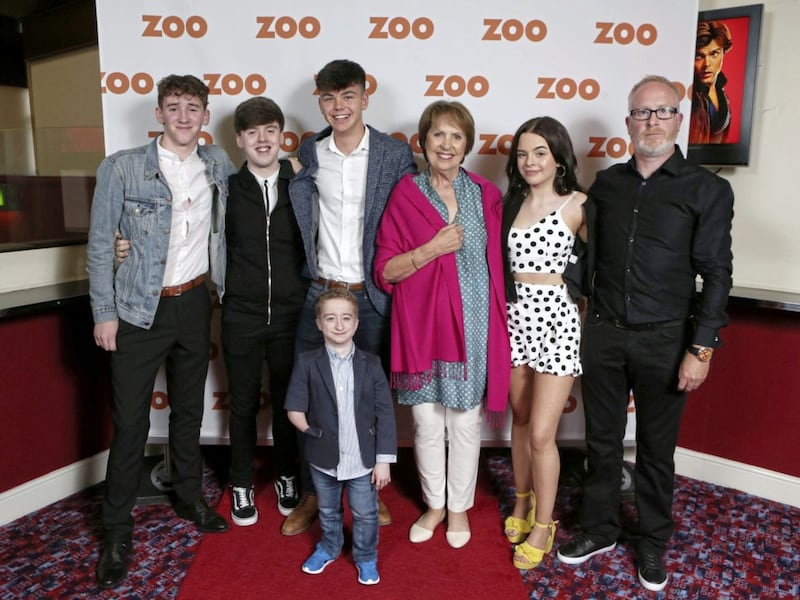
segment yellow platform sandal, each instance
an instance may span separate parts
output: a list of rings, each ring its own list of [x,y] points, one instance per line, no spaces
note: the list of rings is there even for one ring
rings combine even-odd
[[[524,493],[516,492],[515,497],[522,498],[531,497],[531,507],[525,519],[512,516],[507,517],[504,522],[504,533],[508,540],[513,544],[518,544],[526,539],[531,530],[532,526],[535,521],[535,513],[536,501],[535,496],[532,491]]]
[[[526,541],[516,546],[513,558],[513,563],[516,568],[524,570],[535,568],[541,563],[545,555],[552,550],[557,528],[558,521],[552,521],[546,525],[535,521],[534,527],[549,529],[548,537],[544,549],[532,546]]]

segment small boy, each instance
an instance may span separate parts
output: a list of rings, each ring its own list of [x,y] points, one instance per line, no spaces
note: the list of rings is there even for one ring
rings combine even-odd
[[[390,391],[379,357],[358,349],[352,341],[358,326],[359,301],[345,288],[330,288],[320,295],[315,305],[316,323],[324,338],[324,347],[300,354],[294,367],[285,404],[289,419],[303,434],[304,455],[311,467],[311,474],[318,498],[322,537],[314,552],[302,566],[302,572],[319,575],[338,556],[343,544],[342,491],[345,487],[353,516],[353,555],[358,571],[358,583],[372,586],[380,581],[377,565],[378,519],[377,492],[390,482],[390,463],[396,462],[396,433],[394,413]]]

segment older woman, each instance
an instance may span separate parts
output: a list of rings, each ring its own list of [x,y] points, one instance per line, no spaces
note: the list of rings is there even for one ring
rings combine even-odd
[[[455,549],[464,546],[471,539],[467,512],[473,505],[479,459],[482,399],[490,415],[503,415],[507,400],[510,353],[507,333],[500,231],[502,212],[501,193],[493,183],[460,167],[474,143],[474,121],[468,110],[458,102],[437,101],[427,107],[420,118],[418,136],[428,168],[419,175],[407,175],[397,184],[389,200],[378,231],[375,276],[379,286],[393,294],[391,321],[391,378],[400,404],[412,405],[415,457],[427,511],[413,524],[408,535],[412,543],[430,540],[437,525],[447,517],[446,541]]]
[[[516,547],[512,562],[520,569],[534,568],[552,548],[556,527],[553,517],[560,467],[556,436],[559,421],[575,379],[582,371],[579,355],[580,325],[579,311],[564,282],[563,275],[571,256],[576,236],[586,240],[586,228],[583,207],[587,197],[580,191],[576,176],[576,160],[569,135],[561,123],[548,116],[523,122],[514,136],[506,169],[509,185],[504,201],[502,234],[505,245],[507,311],[512,357],[510,396],[513,418],[511,441],[513,470],[516,487],[516,503],[505,523],[505,534]]]

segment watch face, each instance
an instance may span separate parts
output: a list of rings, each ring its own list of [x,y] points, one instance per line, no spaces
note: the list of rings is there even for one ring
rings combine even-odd
[[[706,347],[698,349],[697,356],[701,362],[706,362],[710,361],[713,355],[713,349]]]

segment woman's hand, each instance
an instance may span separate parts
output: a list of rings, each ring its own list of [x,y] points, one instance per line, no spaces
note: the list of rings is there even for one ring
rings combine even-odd
[[[442,255],[457,251],[462,247],[463,241],[463,226],[456,224],[449,224],[437,232],[437,233],[428,243],[433,251],[433,255],[431,259]]]

